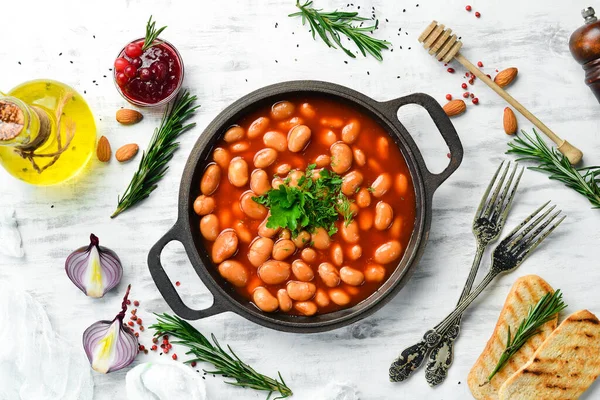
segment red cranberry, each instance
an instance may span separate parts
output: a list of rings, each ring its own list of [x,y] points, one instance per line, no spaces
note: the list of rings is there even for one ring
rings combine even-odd
[[[139,76],[141,80],[145,81],[149,81],[152,77],[153,74],[151,73],[150,69],[146,68],[141,68],[139,71]]]
[[[134,78],[137,74],[137,68],[131,64],[124,68],[124,74],[129,78]]]
[[[143,52],[142,50],[142,46],[138,44],[132,43],[128,45],[127,46],[125,50],[126,55],[131,58],[136,58],[141,56]]]
[[[129,78],[123,73],[121,72],[116,75],[116,79],[117,83],[119,86],[123,86],[126,85],[129,80]]]
[[[141,67],[143,63],[140,57],[137,57],[131,60],[131,64],[135,66],[136,68],[140,68]]]
[[[115,71],[119,72],[123,72],[124,69],[129,65],[129,61],[126,59],[122,57],[118,58],[117,58],[114,63]]]
[[[154,76],[157,82],[163,82],[166,77],[168,72],[168,68],[166,64],[162,62],[158,61],[156,62],[155,62],[151,65],[150,70]]]

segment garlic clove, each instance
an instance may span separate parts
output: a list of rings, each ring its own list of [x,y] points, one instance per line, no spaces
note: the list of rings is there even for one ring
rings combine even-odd
[[[123,321],[127,307],[127,299],[131,285],[129,285],[123,300],[121,312],[111,321],[104,320],[94,323],[85,330],[83,336],[83,346],[92,368],[96,371],[104,374],[121,369],[131,364],[138,354],[139,343],[131,329],[123,326]]]
[[[90,244],[76,250],[70,254],[65,263],[65,268],[67,275],[78,288],[88,296],[95,298],[99,298],[116,286],[121,280],[123,273],[121,261],[114,251],[99,245],[99,239],[94,234],[90,234]]]

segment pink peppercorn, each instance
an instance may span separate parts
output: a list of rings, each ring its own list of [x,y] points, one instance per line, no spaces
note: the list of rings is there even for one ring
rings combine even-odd
[[[466,83],[462,83],[461,87],[464,89],[467,89],[467,84]]]
[[[478,67],[483,67],[483,63],[480,61],[478,61],[477,64]]]
[[[465,92],[464,94],[463,92],[463,97],[466,98],[470,97],[469,96],[469,92]]]
[[[469,11],[469,13],[472,9],[473,8],[469,5],[468,5],[465,7],[466,11]]]
[[[475,15],[477,18],[480,18],[481,14],[478,12],[476,12]]]
[[[473,98],[472,103],[476,105],[480,102],[479,101],[478,98]]]
[[[452,95],[450,94],[448,94],[444,97],[446,97],[446,99],[450,101],[451,99],[452,101]]]
[[[177,354],[173,354],[172,357],[173,360],[177,360]]]
[[[453,68],[449,68],[448,67],[447,72],[452,73],[456,72],[455,71]]]

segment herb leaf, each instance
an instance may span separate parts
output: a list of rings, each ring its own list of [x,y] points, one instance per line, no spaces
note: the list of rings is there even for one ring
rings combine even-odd
[[[340,33],[353,41],[364,57],[368,53],[381,62],[383,58],[381,52],[389,48],[390,42],[374,38],[364,33],[365,32],[372,33],[378,26],[378,21],[376,20],[374,25],[364,26],[365,27],[352,25],[352,22],[360,22],[370,20],[367,18],[358,16],[358,12],[342,12],[336,10],[332,12],[324,12],[320,9],[316,9],[312,8],[313,0],[308,0],[303,5],[297,0],[296,5],[301,11],[287,15],[291,17],[301,16],[303,26],[307,21],[312,31],[313,40],[318,35],[328,47],[337,48],[336,45],[340,47],[349,57],[356,58],[355,54],[342,45],[341,40]]]
[[[146,29],[146,33],[144,43],[142,49],[143,52],[154,45],[154,42],[158,37],[167,27],[167,26],[162,27],[157,30],[155,27],[156,23],[155,21],[152,21],[152,17],[151,15],[147,23]]]
[[[508,335],[506,347],[501,356],[496,366],[489,376],[487,381],[491,381],[494,376],[523,345],[533,336],[541,332],[539,329],[543,324],[555,318],[553,317],[568,306],[563,302],[561,290],[557,289],[554,293],[548,293],[542,297],[534,307],[530,306],[528,314],[524,320],[522,320],[514,336],[511,337],[510,326],[508,329]]]
[[[302,230],[306,229],[311,232],[320,227],[324,228],[330,236],[337,232],[336,222],[341,214],[347,226],[352,221],[353,215],[351,208],[351,202],[341,191],[342,177],[326,169],[319,170],[317,179],[315,179],[315,165],[311,163],[306,170],[305,175],[300,178],[297,186],[291,186],[288,178],[278,188],[269,190],[265,195],[253,198],[254,201],[265,206],[270,209],[270,216],[265,225],[269,228],[288,228],[294,237]]]
[[[523,131],[521,132],[525,139],[519,136],[513,141],[508,144],[510,148],[506,153],[521,156],[516,161],[532,161],[539,164],[534,167],[529,167],[529,169],[550,174],[549,179],[558,180],[587,198],[594,208],[600,208],[600,166],[596,166],[581,168],[576,168],[572,166],[567,158],[554,148],[550,148],[537,133],[534,128],[535,139]]]
[[[165,314],[157,315],[157,323],[149,327],[155,330],[155,337],[166,335],[174,336],[180,340],[171,342],[190,348],[186,354],[194,356],[185,363],[200,362],[206,362],[212,364],[215,369],[211,371],[203,370],[207,373],[220,375],[224,377],[235,379],[235,381],[226,381],[227,384],[268,392],[268,400],[273,392],[279,392],[280,396],[275,399],[287,398],[293,394],[291,389],[287,386],[280,373],[278,373],[279,380],[260,374],[238,357],[228,345],[229,353],[221,347],[214,335],[211,335],[212,343],[201,333],[190,324],[178,317]]]
[[[119,198],[117,208],[111,216],[112,219],[130,207],[148,197],[153,190],[157,188],[157,184],[168,170],[167,164],[172,158],[175,151],[180,144],[175,141],[181,134],[195,126],[195,123],[183,124],[195,111],[199,106],[193,106],[197,96],[192,96],[186,91],[177,96],[172,105],[165,110],[160,126],[156,128],[147,149],[142,155],[139,166],[127,188],[123,196]]]

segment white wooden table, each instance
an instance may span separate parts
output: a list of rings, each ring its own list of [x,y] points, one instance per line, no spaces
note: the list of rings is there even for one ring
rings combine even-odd
[[[558,133],[583,149],[588,165],[600,163],[600,106],[583,82],[583,71],[571,57],[567,45],[569,34],[583,22],[578,12],[590,2],[508,0],[494,3],[480,0],[456,1],[316,0],[317,8],[345,7],[351,1],[370,17],[372,6],[381,24],[376,36],[393,42],[394,51],[385,53],[383,64],[369,58],[350,59],[341,52],[314,41],[300,20],[286,17],[295,10],[293,0],[225,0],[211,2],[109,0],[98,2],[59,0],[3,3],[0,87],[5,91],[27,79],[47,77],[70,84],[84,94],[96,116],[98,135],[107,135],[114,148],[129,142],[147,145],[161,111],[144,111],[145,119],[135,127],[121,127],[113,120],[116,109],[127,104],[116,92],[109,71],[119,49],[131,39],[143,36],[149,14],[153,14],[159,25],[168,25],[163,37],[178,46],[187,68],[185,86],[197,95],[202,106],[195,119],[198,127],[181,137],[181,148],[170,164],[169,173],[145,203],[113,220],[108,219],[138,163],[102,165],[94,158],[87,172],[72,183],[50,188],[31,187],[0,171],[0,205],[15,209],[27,256],[23,259],[0,258],[0,277],[24,288],[44,305],[56,330],[79,348],[83,329],[98,319],[112,319],[118,310],[125,285],[131,282],[133,298],[141,300],[140,312],[149,326],[152,312],[169,312],[146,267],[148,248],[174,224],[179,182],[186,158],[204,127],[233,100],[265,85],[286,80],[315,79],[344,84],[378,100],[392,99],[412,92],[426,92],[442,102],[446,93],[461,95],[464,70],[458,64],[454,76],[436,62],[415,41],[419,33],[432,19],[445,23],[463,38],[464,54],[474,62],[481,60],[492,76],[497,68],[519,67],[518,80],[510,92]],[[472,88],[480,100],[479,106],[469,106],[467,114],[454,120],[466,152],[461,167],[434,195],[433,222],[428,247],[411,281],[393,300],[375,315],[346,328],[315,335],[296,335],[265,329],[229,312],[193,324],[206,334],[212,332],[258,370],[273,376],[279,370],[296,394],[295,399],[314,399],[314,390],[333,380],[355,382],[363,399],[470,399],[465,377],[490,335],[507,292],[518,275],[538,273],[552,285],[563,290],[569,313],[585,307],[600,314],[599,212],[592,210],[587,200],[538,172],[526,171],[506,228],[514,225],[544,201],[552,199],[569,217],[519,270],[495,281],[467,312],[447,382],[433,390],[426,385],[422,371],[405,383],[388,382],[387,367],[401,349],[412,343],[443,317],[457,300],[475,251],[471,232],[472,215],[490,177],[505,155],[508,139],[500,126],[505,103],[480,82]],[[64,260],[70,251],[88,242],[90,231],[99,236],[101,243],[114,249],[125,264],[123,283],[99,301],[84,297],[64,275]],[[180,244],[170,243],[163,257],[172,281],[181,281],[180,293],[192,307],[207,306],[213,300],[189,265]],[[401,119],[417,141],[432,170],[440,171],[447,162],[445,145],[422,110],[401,111]],[[127,370],[105,375],[94,374],[96,399],[125,399],[124,378]],[[223,385],[220,379],[207,378],[211,398],[263,399],[264,395]],[[520,127],[531,131],[531,124],[518,115]],[[598,384],[584,398],[600,397]],[[159,356],[138,356],[136,364]],[[465,5],[472,1],[473,12],[465,12]],[[487,254],[482,269],[489,267]],[[142,340],[149,344],[150,332]]]

